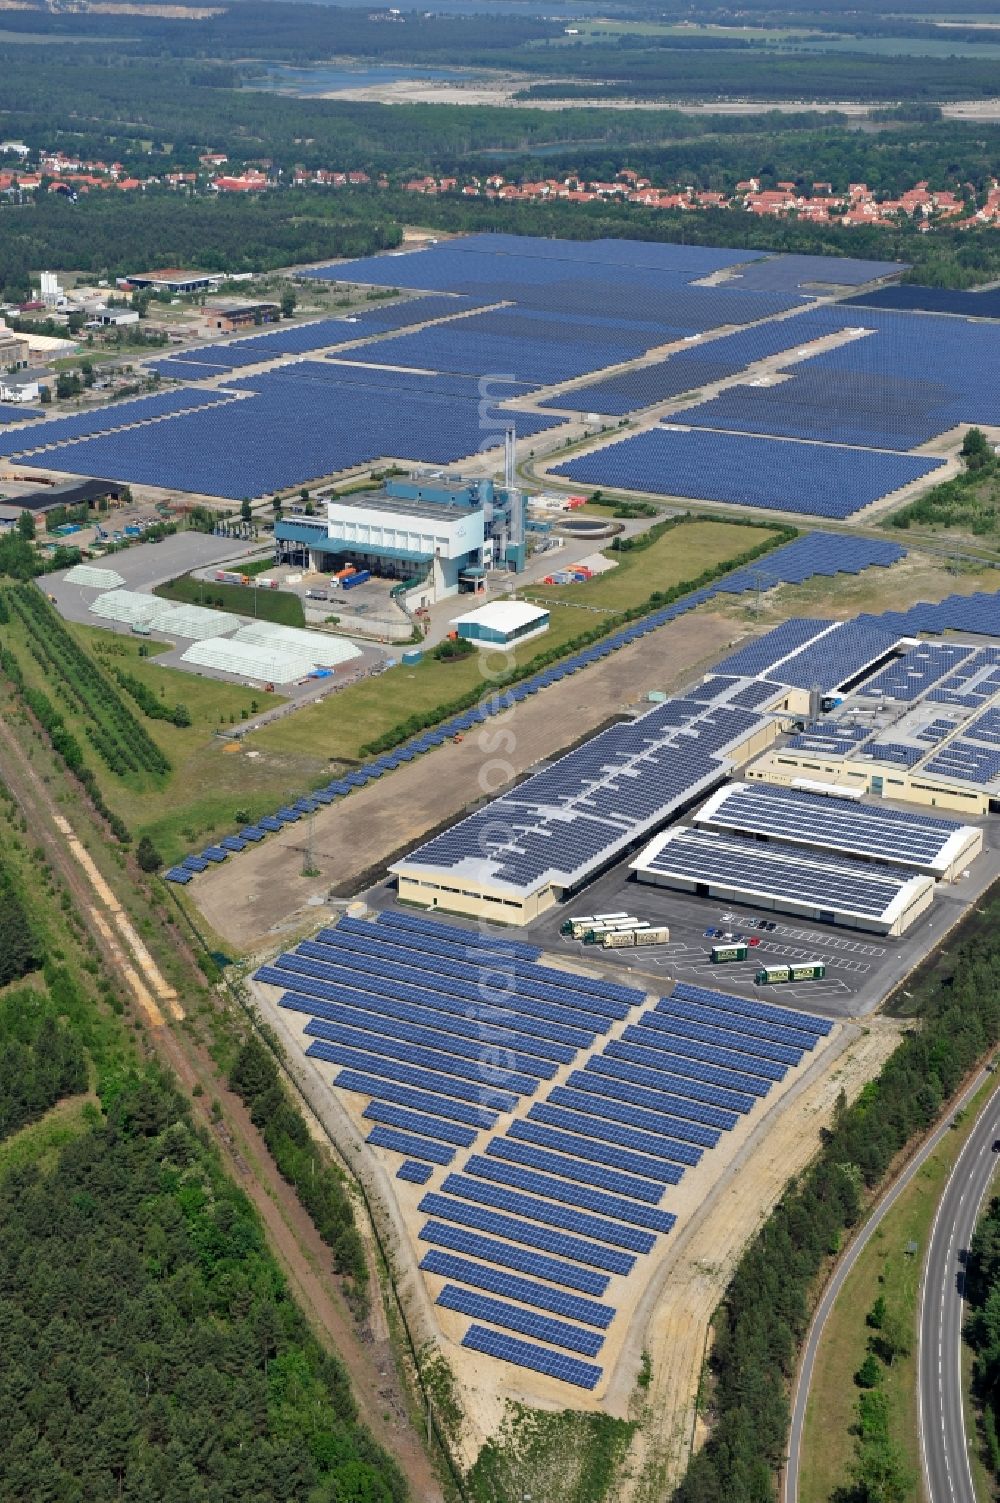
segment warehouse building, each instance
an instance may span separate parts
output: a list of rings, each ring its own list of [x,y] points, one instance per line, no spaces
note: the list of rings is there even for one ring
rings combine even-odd
[[[528,923],[585,884],[722,783],[730,772],[767,748],[782,728],[779,717],[726,702],[714,703],[690,698],[669,700],[635,718],[616,723],[392,865],[401,901],[516,925]]]
[[[509,647],[543,634],[549,629],[550,613],[546,609],[516,600],[499,600],[484,605],[462,616],[453,619],[450,624],[459,638],[486,647]]]
[[[639,882],[731,902],[751,903],[755,908],[797,915],[812,921],[857,929],[888,936],[900,936],[932,903],[935,885],[932,877],[912,874],[897,867],[842,856],[808,852],[801,846],[773,840],[767,843],[680,825],[657,835],[631,865]]]
[[[493,480],[440,476],[390,479],[382,490],[328,498],[325,518],[290,517],[275,523],[275,540],[279,560],[300,562],[317,572],[333,572],[350,563],[379,577],[404,581],[421,590],[417,604],[428,604],[460,592],[477,593],[485,588],[487,571],[519,572],[524,566],[525,499],[519,489],[495,487]]]
[[[695,816],[695,823],[764,842],[779,841],[822,852],[844,854],[856,859],[890,863],[946,881],[954,881],[983,850],[983,829],[912,810],[903,810],[879,803],[862,803],[859,792],[829,788],[821,792],[802,789],[786,789],[762,783],[732,783],[714,793]]]

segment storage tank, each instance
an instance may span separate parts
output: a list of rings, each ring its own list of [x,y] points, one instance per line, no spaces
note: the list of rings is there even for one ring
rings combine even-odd
[[[403,651],[402,656],[402,661],[403,665],[414,665],[422,662],[423,653],[420,648],[411,648]]]

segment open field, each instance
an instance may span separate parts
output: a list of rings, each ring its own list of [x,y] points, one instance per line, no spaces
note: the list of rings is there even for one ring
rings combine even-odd
[[[669,530],[648,547],[621,552],[605,549],[605,556],[615,561],[616,568],[586,583],[557,587],[538,585],[525,590],[525,596],[545,604],[562,602],[579,604],[609,610],[623,610],[641,604],[655,591],[664,589],[756,546],[766,540],[766,533],[734,523],[707,521],[694,521]],[[560,568],[556,559],[552,569]]]
[[[826,1324],[817,1355],[806,1420],[799,1485],[800,1503],[828,1503],[845,1479],[854,1453],[853,1425],[859,1391],[853,1377],[866,1354],[870,1331],[865,1317],[880,1294],[913,1337],[909,1353],[898,1355],[890,1367],[883,1368],[882,1391],[887,1398],[890,1435],[900,1449],[916,1490],[921,1466],[917,1414],[917,1312],[921,1268],[934,1216],[947,1178],[983,1103],[996,1084],[991,1080],[977,1093],[964,1112],[960,1125],[947,1135],[879,1226],[844,1286]],[[909,1245],[916,1244],[916,1254],[906,1252]]]

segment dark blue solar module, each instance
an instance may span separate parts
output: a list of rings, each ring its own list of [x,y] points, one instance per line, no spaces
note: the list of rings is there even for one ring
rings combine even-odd
[[[428,1163],[423,1163],[413,1160],[404,1160],[396,1172],[396,1178],[421,1185],[427,1183],[433,1172],[433,1167]]]
[[[368,385],[300,380],[276,371],[253,380],[253,395],[232,396],[206,389],[168,392],[143,402],[202,408],[174,420],[109,432],[111,426],[153,414],[151,406],[126,418],[123,409],[143,407],[139,402],[42,424],[30,432],[32,445],[49,445],[31,456],[34,463],[80,474],[235,498],[273,492],[384,457],[397,457],[444,465],[476,453],[481,446],[485,421],[476,382],[470,382],[466,400],[436,389],[434,375],[419,390],[408,376],[402,385],[383,378],[377,394]],[[560,419],[519,412],[514,420],[518,433],[526,437],[550,427]],[[0,436],[0,456],[24,451],[26,436]],[[62,448],[59,441],[84,433],[101,434]],[[496,408],[491,419],[497,431],[510,416]],[[494,386],[490,401],[495,404],[507,393]]]
[[[629,1253],[617,1251],[590,1240],[497,1211],[478,1204],[432,1192],[424,1196],[418,1207],[424,1214],[480,1232],[486,1233],[614,1273],[626,1275],[635,1267],[635,1257]]]
[[[805,644],[817,638],[834,624],[831,620],[818,618],[791,618],[716,664],[716,671],[725,674],[749,676],[775,669],[770,676],[777,682],[781,682],[780,671],[776,666],[781,660],[790,656]]]
[[[487,1145],[487,1153],[523,1166],[654,1205],[658,1204],[664,1192],[663,1183],[642,1177],[640,1172],[617,1172],[610,1167],[575,1157],[572,1145],[562,1147],[561,1151],[551,1151],[538,1145],[506,1138],[495,1138]]]
[[[14,429],[0,435],[0,458],[30,453],[34,462],[43,463],[42,457],[33,451],[41,449],[44,455],[47,446],[83,439],[95,434],[111,435],[118,430],[131,431],[140,442],[147,442],[163,424],[152,420],[170,418],[176,421],[177,415],[241,405],[239,399],[224,391],[187,387],[129,400],[62,417],[51,418],[23,430]],[[59,452],[65,460],[74,459],[82,447],[75,444]],[[85,475],[88,470],[76,470],[68,463],[54,468],[62,468]],[[104,478],[100,471],[90,472]]]
[[[496,1112],[439,1094],[434,1094],[435,1086],[422,1090],[361,1070],[348,1068],[340,1071],[334,1078],[334,1083],[342,1089],[409,1108],[416,1112],[426,1113],[477,1128],[493,1128],[497,1119]]]
[[[771,1005],[749,1000],[688,983],[677,983],[672,991],[674,997],[727,1013],[757,1021],[773,1023],[799,1032],[815,1039],[829,1035],[833,1026],[831,1020],[791,1008]]]
[[[855,258],[784,254],[756,260],[737,272],[723,285],[740,286],[749,290],[807,290],[812,288],[825,293],[835,287],[856,287],[877,279],[897,274],[907,269],[904,263]]]
[[[584,1389],[592,1390],[600,1380],[602,1369],[594,1365],[478,1325],[472,1325],[463,1337],[462,1346],[544,1374]]]
[[[716,594],[738,593],[779,583],[801,583],[813,577],[845,573],[854,574],[870,567],[888,567],[906,557],[906,549],[892,542],[821,532],[811,532],[796,539],[760,559],[754,564],[725,576],[714,586]]]
[[[392,1150],[416,1159],[425,1160],[441,1165],[449,1165],[455,1156],[455,1149],[433,1140],[420,1138],[412,1134],[403,1132],[390,1127],[376,1126],[370,1132],[366,1141],[370,1144]]]
[[[510,1303],[474,1293],[450,1284],[443,1288],[436,1302],[440,1306],[538,1339],[591,1357],[596,1356],[603,1344],[604,1338],[596,1333],[550,1318],[541,1316]]]
[[[416,1068],[384,1055],[327,1041],[314,1040],[306,1050],[308,1056],[370,1075],[428,1091],[470,1102],[500,1111],[510,1111],[516,1103],[516,1096],[449,1074],[439,1074],[424,1068]]]
[[[0,423],[15,423],[43,417],[45,414],[43,410],[24,407],[18,404],[6,404],[0,403]]]
[[[527,1278],[517,1276],[475,1261],[434,1249],[424,1255],[419,1267],[426,1272],[491,1292],[600,1329],[607,1329],[615,1315],[614,1309],[606,1305]]]
[[[568,1078],[568,1085],[575,1090],[586,1092],[593,1096],[606,1097],[612,1103],[642,1110],[645,1114],[666,1115],[686,1118],[692,1122],[716,1127],[721,1131],[731,1130],[739,1120],[739,1113],[667,1091],[648,1088],[598,1070],[588,1069],[573,1071]],[[589,1109],[597,1113],[602,1109],[600,1103],[590,1102]]]
[[[610,1280],[609,1276],[535,1251],[501,1242],[455,1225],[429,1220],[419,1232],[420,1239],[446,1249],[486,1261],[597,1297],[604,1295]]]
[[[585,1213],[565,1204],[553,1203],[547,1191],[540,1197],[464,1174],[448,1174],[441,1187],[446,1194],[486,1205],[496,1210],[510,1213],[639,1253],[649,1253],[655,1244],[655,1237],[649,1232],[602,1217]],[[475,1156],[480,1165],[490,1165],[492,1161]]]
[[[781,510],[844,519],[871,503],[940,468],[943,461],[871,450],[840,448],[804,442],[774,440],[731,433],[660,426],[555,466],[553,471],[579,484],[743,505],[766,510]]]
[[[509,1128],[509,1138],[520,1142],[574,1156],[666,1185],[679,1183],[683,1175],[683,1167],[671,1161],[657,1159],[575,1132],[562,1131],[554,1127],[516,1118]]]
[[[185,885],[192,880],[194,873],[190,870],[183,867],[172,867],[165,874],[165,880],[181,885]]]
[[[308,1036],[385,1057],[419,1065],[428,1071],[480,1082],[519,1094],[530,1095],[537,1089],[538,1081],[531,1077],[495,1066],[479,1058],[445,1052],[446,1038],[442,1037],[437,1048],[421,1047],[399,1038],[386,1037],[363,1028],[329,1022],[314,1017],[305,1027]]]
[[[477,1135],[474,1130],[448,1120],[423,1115],[384,1101],[372,1101],[363,1114],[365,1118],[425,1137],[436,1139],[462,1147],[470,1147]]]
[[[628,1198],[495,1158],[472,1154],[464,1165],[464,1172],[533,1195],[575,1206],[624,1223],[658,1232],[668,1232],[676,1222],[673,1214]]]
[[[979,292],[937,287],[925,287],[912,284],[896,284],[858,295],[846,300],[846,305],[854,307],[868,307],[898,311],[918,311],[972,318],[1000,319],[1000,291],[995,290]]]

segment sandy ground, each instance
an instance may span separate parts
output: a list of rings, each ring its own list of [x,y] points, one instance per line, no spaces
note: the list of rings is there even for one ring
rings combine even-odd
[[[345,894],[355,889],[365,876],[432,829],[542,760],[551,758],[652,689],[666,689],[717,659],[740,632],[731,622],[700,610],[673,622],[639,642],[531,697],[500,722],[495,720],[458,744],[448,743],[313,816],[313,858],[320,877],[302,877],[305,830],[294,825],[233,862],[201,875],[186,892],[215,932],[239,952],[275,945],[279,939],[315,923],[318,908],[332,887]]]
[[[631,1481],[628,1503],[643,1503],[666,1496],[681,1479],[692,1447],[704,1440],[704,1430],[697,1418],[696,1399],[710,1335],[710,1321],[741,1254],[780,1197],[789,1179],[803,1170],[818,1149],[821,1129],[831,1122],[840,1090],[852,1101],[895,1049],[903,1025],[879,1018],[862,1029],[852,1024],[838,1030],[811,1068],[802,1067],[761,1120],[753,1137],[728,1163],[702,1206],[674,1230],[669,1256],[645,1305],[656,1303],[644,1328],[637,1319],[630,1335],[644,1334],[644,1347],[650,1356],[652,1377],[629,1462]]]
[[[679,1477],[694,1434],[696,1396],[712,1315],[742,1249],[769,1212],[790,1176],[800,1171],[818,1148],[820,1127],[829,1122],[841,1087],[851,1098],[877,1070],[898,1039],[895,1025],[840,1026],[761,1104],[663,1196],[663,1207],[677,1214],[678,1224],[647,1257],[639,1256],[631,1276],[612,1276],[604,1300],[618,1311],[598,1359],[605,1375],[593,1393],[569,1391],[555,1380],[511,1366],[486,1363],[460,1346],[469,1319],[433,1304],[445,1280],[418,1270],[427,1245],[418,1236],[427,1216],[417,1208],[425,1192],[439,1190],[446,1171],[438,1169],[423,1188],[395,1180],[398,1155],[362,1146],[371,1124],[362,1117],[368,1098],[328,1089],[338,1067],[304,1059],[306,1018],[277,1008],[278,990],[254,983],[253,990],[263,1016],[284,1040],[292,1067],[342,1155],[363,1184],[389,1246],[393,1275],[416,1340],[434,1340],[445,1356],[462,1397],[466,1420],[457,1449],[464,1466],[472,1465],[484,1441],[500,1429],[508,1400],[548,1410],[574,1409],[635,1416],[639,1391],[635,1385],[643,1351],[650,1353],[654,1381],[642,1407],[642,1423],[628,1465],[633,1503],[646,1499],[645,1486]],[[512,1116],[526,1116],[531,1100],[523,1097]],[[560,1084],[579,1061],[560,1070],[552,1084]],[[490,1134],[483,1132],[470,1152],[482,1151]],[[466,1155],[461,1150],[450,1169],[459,1171]],[[627,1024],[613,1026],[612,1038]]]
[[[670,98],[636,99],[603,96],[598,87],[592,97],[568,100],[550,99],[517,99],[515,94],[534,85],[567,83],[574,84],[573,80],[504,73],[480,76],[474,81],[462,82],[447,80],[400,80],[312,94],[308,98],[392,104],[438,104],[525,108],[552,111],[567,109],[660,110],[674,109],[693,114],[737,115],[758,115],[763,111],[784,113],[837,112],[852,118],[866,118],[873,107],[870,103],[854,101],[697,101]],[[943,117],[984,122],[1000,119],[1000,98],[985,100],[960,100],[942,104]],[[879,107],[891,105],[892,101],[879,101]]]

